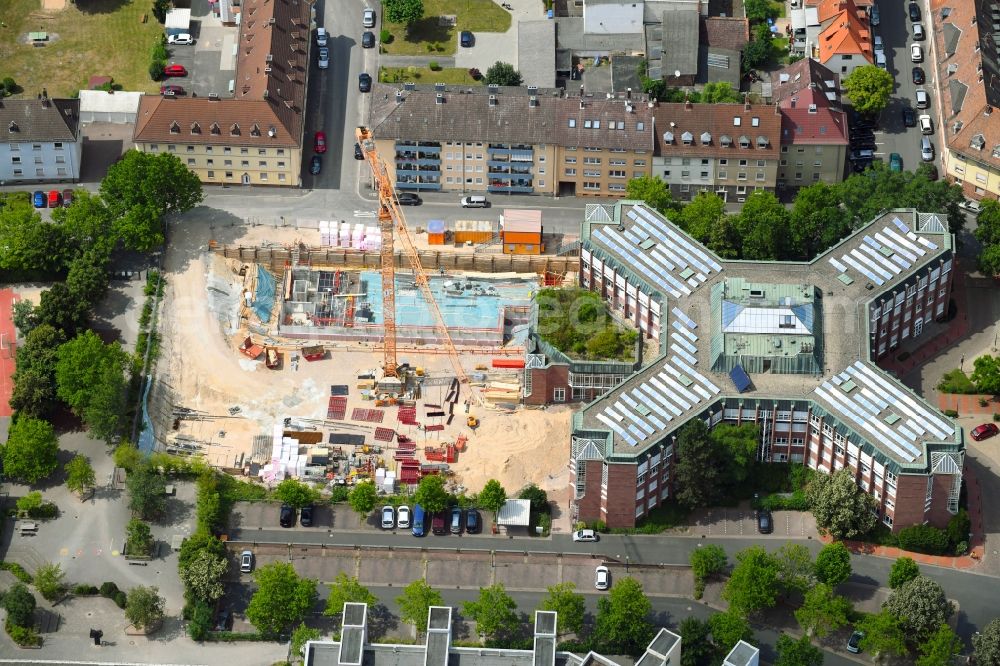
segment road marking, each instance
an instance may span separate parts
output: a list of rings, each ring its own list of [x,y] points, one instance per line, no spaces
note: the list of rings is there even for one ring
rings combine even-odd
[[[354,211],[354,217],[359,218],[374,218],[376,213],[368,211]]]

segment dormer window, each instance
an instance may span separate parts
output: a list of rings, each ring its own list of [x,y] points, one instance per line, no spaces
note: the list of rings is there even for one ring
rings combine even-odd
[[[180,127],[178,122],[177,121],[173,121],[170,126],[170,130],[169,130],[171,134],[178,134],[180,131]]]
[[[750,148],[750,138],[744,135],[741,135],[739,138],[740,147],[745,149]]]
[[[700,140],[703,145],[707,145],[711,143],[712,137],[709,132],[705,132],[700,136]]]
[[[252,125],[251,130],[251,136],[257,137],[261,137],[261,132],[259,127],[256,123]]]
[[[213,135],[220,135],[221,133],[221,129],[218,123],[213,122],[210,127],[210,133]]]
[[[980,133],[972,137],[970,144],[971,147],[977,150],[982,150],[985,146],[985,140],[984,135]]]
[[[19,127],[15,121],[11,121],[8,126],[8,130],[10,133],[14,133],[19,131]]]
[[[190,132],[193,134],[201,134],[201,131],[200,124],[196,122],[193,122],[190,127]]]
[[[674,140],[674,136],[672,132],[666,131],[663,136],[664,143],[669,144],[673,144]]]
[[[757,137],[757,146],[760,148],[767,148],[769,143],[767,137],[761,135]]]
[[[732,137],[723,134],[720,138],[720,143],[722,147],[727,147],[731,146],[732,142]]]
[[[684,132],[682,135],[682,140],[685,145],[691,145],[693,142],[693,134],[690,132]]]
[[[241,133],[238,123],[234,123],[230,128],[230,132],[231,136],[239,136]]]

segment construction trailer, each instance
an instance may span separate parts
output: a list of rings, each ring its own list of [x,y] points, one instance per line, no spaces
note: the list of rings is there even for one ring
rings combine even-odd
[[[542,235],[542,215],[541,210],[515,210],[505,209],[500,218],[500,232],[503,250],[504,254],[522,254],[539,255],[543,252]]]

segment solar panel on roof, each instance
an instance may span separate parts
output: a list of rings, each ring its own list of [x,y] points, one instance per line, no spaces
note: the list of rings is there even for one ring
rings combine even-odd
[[[836,278],[846,285],[853,284],[854,280],[846,274],[839,274]]]
[[[842,273],[845,273],[847,270],[847,268],[833,257],[829,257],[828,262],[836,269]]]
[[[891,413],[884,419],[887,424],[892,425],[899,421],[901,417],[897,414]]]
[[[841,390],[845,392],[845,393],[849,393],[854,390],[858,386],[852,381],[849,380],[840,385]]]
[[[876,240],[891,248],[899,255],[901,255],[911,262],[916,262],[917,256],[906,249],[902,245],[898,245],[888,238],[880,233],[876,233],[875,236]]]
[[[751,380],[741,365],[737,365],[730,371],[729,375],[735,386],[738,393],[744,393],[751,385]]]
[[[641,250],[648,250],[656,245],[656,242],[650,239],[647,239],[638,244]]]

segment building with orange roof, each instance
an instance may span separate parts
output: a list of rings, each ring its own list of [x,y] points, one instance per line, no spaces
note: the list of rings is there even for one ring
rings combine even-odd
[[[313,4],[311,0],[244,0],[242,4],[233,98],[143,95],[139,103],[134,134],[135,148],[144,152],[168,152],[176,154],[204,183],[258,185],[300,186],[310,51]]]
[[[818,18],[822,25],[816,44],[812,45],[812,56],[832,71],[843,76],[850,74],[856,67],[874,63],[874,57],[871,31],[866,10],[856,4],[855,0],[822,0],[817,7]]]

